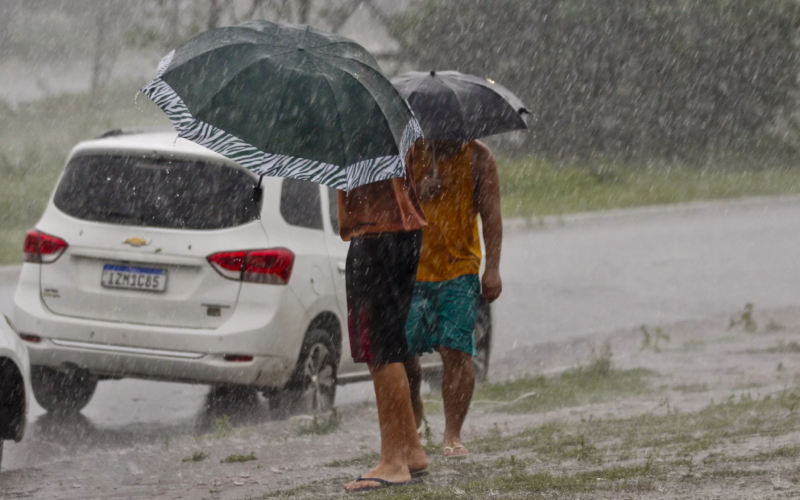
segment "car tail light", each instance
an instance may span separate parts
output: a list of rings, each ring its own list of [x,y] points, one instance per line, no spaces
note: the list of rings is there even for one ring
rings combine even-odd
[[[20,333],[19,335],[21,339],[22,340],[31,343],[37,343],[35,344],[41,343],[41,337],[35,335]]]
[[[237,251],[233,252],[223,252],[212,254],[206,258],[218,272],[225,278],[237,280],[241,279],[242,271],[247,252],[245,251]]]
[[[249,282],[276,284],[287,284],[291,276],[294,260],[294,254],[290,251],[286,249],[272,249],[268,250],[262,250],[252,251],[247,254],[243,276],[243,280]]]
[[[292,272],[294,261],[294,255],[290,250],[282,248],[275,249],[219,252],[211,255],[206,258],[218,272],[225,278],[247,282],[284,285],[288,283]]]
[[[60,238],[33,229],[27,233],[24,244],[24,261],[32,263],[41,263],[45,264],[54,262],[61,256],[68,246],[67,242]]]
[[[224,360],[230,362],[252,362],[254,356],[250,355],[224,354]]]

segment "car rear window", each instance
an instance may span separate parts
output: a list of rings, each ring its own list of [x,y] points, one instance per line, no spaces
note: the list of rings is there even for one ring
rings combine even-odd
[[[69,163],[56,190],[54,201],[56,207],[68,215],[85,220],[127,225],[185,229],[219,229],[243,224],[258,218],[258,208],[253,200],[254,180],[247,173],[227,165],[196,160],[151,158],[119,155],[86,155],[73,158]]]

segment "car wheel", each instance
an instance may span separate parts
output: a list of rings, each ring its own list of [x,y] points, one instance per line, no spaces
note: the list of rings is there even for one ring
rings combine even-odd
[[[476,382],[481,383],[486,381],[488,377],[490,356],[492,341],[492,313],[490,304],[481,299],[475,327],[475,338],[477,355],[473,358],[475,377]]]
[[[31,382],[34,396],[37,402],[46,410],[53,413],[75,413],[83,409],[90,401],[96,390],[98,379],[84,371],[77,370],[69,373],[65,373],[41,366],[32,366],[31,371]]]
[[[288,384],[282,389],[268,396],[269,406],[275,415],[282,417],[300,413],[316,413],[328,411],[333,407],[335,398],[337,375],[337,364],[336,349],[328,332],[316,328],[308,333],[301,351],[297,366]]]

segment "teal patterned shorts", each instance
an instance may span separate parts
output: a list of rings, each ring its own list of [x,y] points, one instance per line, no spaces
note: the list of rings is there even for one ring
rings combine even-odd
[[[481,289],[478,275],[464,275],[449,281],[439,282],[416,282],[406,325],[406,334],[410,354],[430,353],[442,346],[464,352],[473,356],[477,354],[474,336],[474,329],[479,307]]]

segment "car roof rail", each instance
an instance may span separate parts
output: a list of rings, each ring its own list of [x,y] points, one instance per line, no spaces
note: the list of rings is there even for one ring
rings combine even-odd
[[[148,133],[167,132],[174,132],[174,128],[156,127],[146,127],[144,128],[135,128],[131,129],[125,128],[118,128],[106,130],[95,137],[95,139],[99,139],[122,136],[129,135],[135,135]]]

